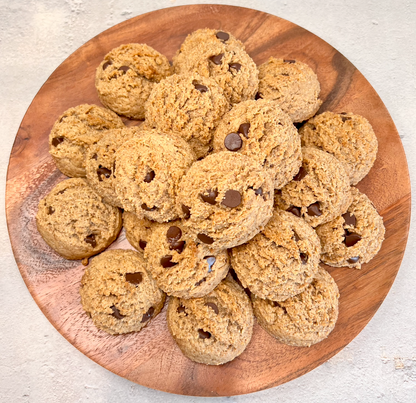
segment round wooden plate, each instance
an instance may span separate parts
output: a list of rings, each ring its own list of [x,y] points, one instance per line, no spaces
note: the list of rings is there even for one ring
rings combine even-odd
[[[87,356],[112,372],[144,386],[178,394],[208,396],[235,395],[253,392],[278,385],[300,376],[322,364],[348,344],[365,326],[380,306],[391,286],[401,263],[407,239],[410,217],[410,187],[407,163],[401,142],[391,117],[375,91],[359,71],[344,57],[327,43],[304,29],[278,17],[247,8],[213,5],[193,5],[160,10],[136,17],[115,26],[89,41],[65,60],[48,79],[34,99],[22,121],[11,154],[7,178],[6,203],[8,228],[17,265],[31,294],[47,318],[66,339]],[[194,30],[207,27],[229,31],[244,42],[247,50],[258,65],[272,56],[295,59],[306,63],[316,71],[321,85],[322,112],[328,110],[337,112],[348,111],[365,116],[373,126],[379,140],[379,150],[376,162],[369,175],[357,187],[369,196],[385,220],[386,238],[378,255],[360,270],[344,268],[327,268],[335,279],[341,293],[339,319],[334,330],[326,340],[309,348],[298,348],[279,344],[256,324],[252,340],[244,353],[232,362],[216,367],[197,364],[184,357],[168,332],[166,321],[166,308],[140,333],[113,337],[96,329],[81,307],[78,289],[84,268],[79,261],[66,261],[48,247],[36,230],[35,217],[38,203],[56,183],[65,179],[56,168],[48,152],[48,135],[56,118],[68,108],[84,103],[99,103],[94,84],[95,69],[108,51],[124,43],[146,43],[171,58],[187,35]],[[131,248],[122,232],[111,248]],[[125,120],[128,125],[137,123]]]

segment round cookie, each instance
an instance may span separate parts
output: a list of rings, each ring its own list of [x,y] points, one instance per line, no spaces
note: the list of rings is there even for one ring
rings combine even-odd
[[[180,182],[178,198],[178,205],[182,210],[185,225],[196,242],[207,244],[211,250],[218,250],[230,248],[246,242],[262,230],[272,215],[273,209],[273,181],[264,169],[251,159],[244,155],[227,151],[222,151],[217,153],[211,154],[202,160],[194,163]]]
[[[231,264],[243,286],[258,297],[275,301],[283,301],[302,292],[310,284],[317,272],[321,253],[320,241],[312,227],[301,218],[297,217],[290,213],[276,209],[271,219],[263,230],[247,243],[231,249]]]
[[[122,226],[121,213],[119,209],[103,202],[101,197],[96,194],[87,184],[85,180],[80,178],[72,178],[57,184],[45,198],[40,201],[36,218],[37,229],[48,245],[64,258],[73,260],[85,258],[99,253],[109,246],[116,238]]]
[[[115,187],[116,193],[124,209],[134,213],[140,218],[144,217],[151,220],[161,222],[172,220],[178,217],[176,200],[178,185],[180,180],[192,163],[195,157],[189,145],[179,137],[164,134],[154,131],[141,131],[141,135],[126,142],[116,151]]]
[[[289,114],[293,122],[301,122],[313,116],[318,110],[322,102],[318,97],[320,92],[320,85],[317,77],[313,70],[306,64],[299,61],[286,59],[278,59],[271,56],[268,61],[259,66],[259,88],[257,98],[276,100],[283,111]]]
[[[348,171],[351,185],[355,185],[368,174],[375,161],[378,148],[378,141],[370,123],[364,117],[350,113],[341,113],[325,112],[308,120],[299,130],[303,146],[315,147],[330,153],[348,166]]]
[[[87,267],[81,281],[80,295],[83,308],[91,318],[96,327],[105,331],[110,334],[121,334],[140,331],[144,327],[162,310],[165,299],[164,293],[159,289],[151,276],[145,269],[145,262],[140,254],[131,250],[111,250],[104,252],[98,256],[93,258]]]
[[[82,104],[67,110],[60,116],[53,126],[49,136],[49,151],[60,171],[70,177],[86,177],[85,164],[85,157],[88,147],[97,142],[104,134],[106,130],[125,127],[119,116],[110,110],[94,105]]]
[[[181,298],[196,298],[201,297],[211,292],[227,274],[229,269],[229,257],[226,250],[213,254],[204,243],[196,243],[187,235],[187,231],[180,221],[175,221],[169,223],[159,224],[158,228],[152,227],[152,234],[143,254],[148,261],[148,270],[156,280],[157,284],[166,294]]]
[[[86,154],[85,164],[86,168],[86,175],[88,183],[103,199],[107,203],[122,208],[121,203],[116,194],[115,189],[115,178],[114,174],[115,168],[115,153],[118,148],[130,139],[136,136],[141,132],[137,125],[132,127],[126,127],[122,129],[109,129],[106,133],[98,142],[90,146]]]
[[[229,110],[229,104],[223,94],[222,90],[213,79],[203,77],[195,73],[190,73],[182,75],[173,75],[161,81],[153,90],[146,104],[146,125],[167,133],[171,133],[182,138],[190,144],[197,158],[203,158],[210,150],[213,133],[222,116]]]
[[[213,148],[215,152],[228,150],[241,153],[260,163],[274,180],[274,188],[279,189],[292,179],[299,170],[302,162],[300,138],[295,127],[287,114],[281,111],[276,102],[267,100],[248,100],[235,105],[230,111],[223,116],[214,134]]]
[[[155,85],[164,78],[172,74],[172,69],[167,58],[151,47],[145,44],[132,43],[128,44],[124,44],[110,51],[105,57],[96,70],[95,85],[101,102],[106,106],[117,113],[135,119],[144,119],[145,113],[144,105]]]
[[[338,288],[335,282],[328,272],[320,267],[314,279],[302,293],[297,295],[282,302],[278,302],[262,299],[252,295],[253,310],[259,324],[272,336],[282,343],[294,346],[303,347],[308,347],[321,341],[328,337],[328,336],[334,328],[338,317],[338,307],[339,293]]]
[[[127,211],[123,211],[122,217],[123,221],[123,225],[125,232],[126,237],[129,242],[135,249],[143,254],[146,247],[152,235],[154,228],[161,224],[154,221],[149,220],[145,218],[139,218],[133,213]]]
[[[312,147],[304,147],[302,150],[303,159],[302,166],[296,175],[293,180],[276,193],[275,202],[278,208],[289,211],[295,215],[303,217],[311,226],[315,227],[326,222],[330,221],[339,215],[345,213],[351,201],[351,195],[349,183],[349,178],[344,164],[337,159],[332,155],[328,153]]]
[[[219,365],[230,361],[242,353],[252,338],[253,318],[253,312],[249,298],[238,284],[228,277],[210,293],[202,298],[185,299],[171,298],[168,306],[167,315],[168,327],[175,341],[185,356],[196,362],[212,365]]]
[[[213,78],[223,90],[225,96],[232,105],[249,99],[253,99],[258,89],[258,70],[256,65],[250,56],[246,52],[242,43],[238,40],[228,33],[212,29],[201,29],[189,34],[172,60],[176,74],[185,74],[191,72],[196,72],[202,76]]]
[[[367,196],[354,187],[351,188],[352,197],[352,201],[345,214],[337,217],[333,220],[316,228],[316,231],[320,239],[322,248],[321,260],[328,265],[336,267],[348,267],[360,269],[362,263],[368,263],[378,252],[384,239],[385,231],[383,220]]]

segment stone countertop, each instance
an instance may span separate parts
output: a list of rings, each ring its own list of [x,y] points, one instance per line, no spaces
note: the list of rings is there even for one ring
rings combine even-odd
[[[173,395],[145,388],[113,374],[92,361],[77,350],[58,333],[40,311],[22,280],[11,250],[3,207],[0,217],[2,247],[0,254],[3,263],[0,282],[0,319],[3,324],[0,333],[0,401],[5,402],[138,402],[199,402],[207,399]],[[416,143],[413,132],[416,125],[416,3],[407,0],[347,1],[266,0],[262,2],[254,0],[226,1],[216,0],[216,4],[227,4],[253,8],[284,18],[318,35],[347,57],[363,74],[378,93],[392,116],[401,137],[407,157],[412,185],[415,184],[416,162]],[[172,6],[211,2],[207,1],[143,0],[139,2],[99,0],[24,0],[16,2],[0,0],[0,53],[1,57],[0,92],[1,149],[0,154],[1,196],[4,204],[5,185],[9,155],[22,118],[38,90],[60,63],[81,45],[107,28],[139,14]],[[412,222],[406,253],[396,279],[387,297],[374,317],[361,333],[342,351],[312,372],[281,386],[248,395],[219,399],[215,401],[258,402],[338,402],[416,402],[416,273],[413,262],[416,239]]]

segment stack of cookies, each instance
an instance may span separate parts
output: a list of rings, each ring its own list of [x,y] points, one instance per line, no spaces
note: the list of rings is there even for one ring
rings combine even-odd
[[[309,66],[297,60],[272,58],[257,67],[243,44],[230,33],[211,29],[202,29],[189,34],[170,63],[166,57],[145,44],[124,44],[108,53],[97,69],[95,85],[103,107],[83,104],[66,110],[54,124],[49,137],[50,153],[60,171],[71,178],[58,184],[40,203],[36,219],[39,232],[48,244],[65,259],[82,259],[86,267],[80,290],[82,306],[97,327],[113,335],[140,331],[161,311],[168,295],[167,323],[174,340],[185,355],[196,362],[213,365],[226,363],[241,354],[250,342],[254,319],[272,336],[283,343],[295,346],[310,346],[325,339],[337,322],[339,293],[335,281],[319,264],[359,269],[379,252],[385,233],[382,219],[368,198],[354,187],[371,169],[377,154],[377,139],[370,124],[364,117],[349,113],[326,112],[316,115],[322,103],[318,78]],[[122,227],[134,250],[105,250],[117,237]],[[140,125],[126,127],[120,116],[143,121]]]

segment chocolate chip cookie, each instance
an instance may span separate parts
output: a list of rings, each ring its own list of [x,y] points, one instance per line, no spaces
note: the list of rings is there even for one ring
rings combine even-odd
[[[253,324],[253,313],[250,300],[241,287],[228,277],[210,293],[202,298],[184,299],[174,298],[170,300],[167,312],[168,327],[175,341],[185,356],[196,362],[212,365],[219,365],[231,361],[242,353],[251,340]]]
[[[96,70],[95,84],[101,103],[117,113],[135,119],[144,119],[145,114],[144,105],[156,83],[160,82],[164,78],[172,74],[172,69],[167,58],[156,50],[145,44],[132,43],[128,44],[124,44],[110,51],[105,57]]]
[[[167,133],[171,133],[182,138],[189,143],[198,158],[204,157],[210,150],[213,133],[221,118],[229,109],[229,104],[224,95],[223,91],[213,79],[204,77],[194,73],[189,73],[182,75],[173,75],[161,81],[153,90],[146,104],[146,125]]]
[[[320,86],[317,76],[314,72],[308,65],[297,60],[289,59],[278,59],[271,56],[268,61],[259,66],[259,88],[257,98],[276,100],[283,111],[289,114],[293,122],[301,122],[313,116],[318,110],[322,102],[319,98]]]
[[[205,243],[196,243],[192,238],[188,236],[186,227],[179,221],[161,224],[151,229],[151,235],[144,252],[144,256],[148,261],[148,269],[161,289],[169,295],[187,299],[201,297],[211,292],[227,274],[229,269],[229,258],[226,250],[212,254]]]
[[[283,301],[302,292],[311,282],[317,272],[321,253],[320,241],[312,227],[302,219],[282,210],[276,209],[272,217],[264,229],[246,244],[231,249],[231,264],[243,286],[258,297],[275,301]]]
[[[336,267],[348,267],[360,269],[363,263],[368,263],[378,252],[384,239],[385,231],[383,220],[368,197],[353,186],[351,189],[352,197],[352,202],[345,213],[337,217],[333,220],[316,228],[316,231],[320,239],[322,248],[321,260],[328,265]]]
[[[161,222],[172,220],[178,217],[176,197],[179,182],[192,163],[195,157],[189,145],[180,137],[168,135],[155,131],[141,131],[140,136],[127,141],[116,151],[115,186],[116,193],[124,209],[136,214],[140,218],[144,217],[151,220]]]
[[[52,190],[45,198],[40,201],[36,218],[37,229],[48,245],[66,259],[82,259],[99,253],[109,246],[116,238],[121,228],[122,223],[120,210],[106,203],[89,187],[83,178],[72,178],[59,183]]]
[[[97,142],[105,133],[107,129],[123,128],[124,124],[118,115],[107,109],[94,105],[82,104],[67,110],[59,117],[53,126],[49,136],[49,151],[60,171],[70,177],[86,177],[85,164],[85,158],[88,147]]]
[[[341,113],[325,112],[308,120],[299,130],[303,146],[308,146],[315,147],[330,153],[348,166],[348,171],[351,185],[355,185],[368,174],[375,161],[378,148],[378,143],[377,138],[368,120],[362,116],[350,113]]]
[[[256,65],[252,59],[245,50],[243,44],[229,33],[212,29],[201,29],[189,34],[172,60],[176,74],[186,74],[190,72],[196,72],[202,76],[213,78],[223,90],[225,96],[232,105],[249,99],[253,99],[258,89],[258,70]]]
[[[292,179],[299,170],[302,162],[300,138],[289,116],[280,109],[274,101],[264,100],[248,100],[235,105],[229,112],[224,115],[215,132],[213,144],[214,152],[225,150],[241,153],[262,165],[274,180],[274,188],[279,189]]]
[[[157,286],[150,274],[146,271],[145,262],[139,253],[131,250],[109,250],[93,258],[86,269],[81,281],[80,295],[83,308],[91,318],[95,326],[110,334],[122,334],[132,332],[137,332],[150,323],[152,319],[156,317],[163,307],[165,299],[165,295]]]
[[[190,234],[197,243],[204,243],[212,250],[220,250],[230,248],[246,242],[262,230],[272,215],[273,207],[273,181],[265,170],[252,159],[242,154],[228,151],[222,151],[207,156],[202,160],[194,163],[180,182],[177,206],[181,207],[184,226],[188,229]]]
[[[351,201],[351,195],[348,175],[345,164],[341,162],[331,154],[313,147],[304,147],[302,150],[303,160],[302,165],[299,171],[295,176],[293,180],[276,193],[275,201],[278,208],[289,211],[295,215],[304,218],[308,223],[314,227],[329,221],[342,214],[346,211]]]
[[[329,273],[320,267],[313,280],[303,292],[282,302],[278,302],[262,299],[252,295],[253,310],[259,324],[272,336],[282,343],[294,346],[304,347],[308,347],[321,341],[328,337],[328,336],[334,328],[338,317],[338,307],[339,293],[337,285]]]

